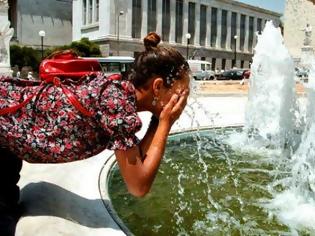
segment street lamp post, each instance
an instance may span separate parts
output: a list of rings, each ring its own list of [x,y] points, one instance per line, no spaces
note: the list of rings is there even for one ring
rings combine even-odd
[[[186,58],[188,61],[189,57],[189,43],[191,36],[191,35],[192,34],[188,33],[186,35],[187,42],[186,49]]]
[[[119,57],[119,50],[120,52],[119,43],[119,35],[120,27],[119,26],[120,16],[124,14],[124,11],[120,11],[118,15],[117,30],[117,54]]]
[[[237,53],[237,40],[238,36],[236,35],[234,35],[234,41],[235,39],[234,46],[234,62],[232,68],[236,67],[236,61],[237,57],[236,59]]]
[[[40,30],[42,31],[39,31],[39,35],[41,38],[41,57],[42,61],[44,57],[44,47],[43,49],[44,43],[44,38],[46,34],[44,30]]]

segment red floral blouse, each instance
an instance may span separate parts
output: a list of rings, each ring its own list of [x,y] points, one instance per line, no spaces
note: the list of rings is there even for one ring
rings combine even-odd
[[[77,84],[66,84],[65,86],[73,92],[82,105],[95,115],[91,117],[85,116],[72,105],[60,87],[50,84],[45,86],[28,104],[12,114],[0,116],[0,145],[11,150],[15,154],[26,161],[36,163],[44,163],[67,162],[84,159],[93,156],[105,149],[117,150],[115,149],[125,150],[140,142],[134,134],[141,129],[141,121],[136,112],[135,88],[131,82],[124,80],[113,80],[100,73],[95,77],[88,78]],[[38,91],[38,82],[24,84],[20,79],[0,77],[0,110],[21,103],[28,97]]]

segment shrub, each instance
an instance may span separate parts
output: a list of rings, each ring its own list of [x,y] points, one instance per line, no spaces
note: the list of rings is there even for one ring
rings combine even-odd
[[[70,44],[71,45],[66,45],[53,48],[45,51],[45,56],[47,56],[54,52],[55,51],[62,50],[71,49],[78,53],[78,55],[82,56],[83,57],[94,57],[101,56],[101,51],[100,53],[99,45],[93,42],[89,41],[89,39],[87,38],[83,38],[79,41],[75,41]]]
[[[26,66],[31,67],[34,71],[38,71],[38,69],[41,59],[40,51],[37,50],[30,47],[26,47],[26,46],[21,47],[17,45],[11,45],[10,48],[10,62],[12,66],[16,66],[17,65],[19,69]]]

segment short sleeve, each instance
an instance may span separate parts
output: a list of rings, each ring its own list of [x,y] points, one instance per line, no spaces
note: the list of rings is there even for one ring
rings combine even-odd
[[[135,133],[140,130],[142,124],[140,119],[136,111],[136,102],[135,89],[132,83],[128,81],[124,80],[110,80],[106,83],[105,83],[99,98],[99,108],[97,113],[97,117],[108,138],[107,149],[114,150],[125,150],[134,146],[139,143],[139,139],[136,137]]]

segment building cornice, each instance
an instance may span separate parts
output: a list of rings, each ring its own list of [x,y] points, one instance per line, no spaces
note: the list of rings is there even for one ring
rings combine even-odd
[[[218,3],[223,4],[221,3],[226,3],[226,4],[242,8],[245,8],[253,11],[262,13],[274,16],[275,17],[282,17],[282,14],[279,13],[274,11],[269,10],[259,7],[254,6],[244,3],[234,0],[214,0]],[[311,1],[315,1],[315,0],[311,0]]]

